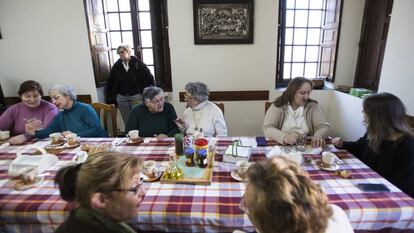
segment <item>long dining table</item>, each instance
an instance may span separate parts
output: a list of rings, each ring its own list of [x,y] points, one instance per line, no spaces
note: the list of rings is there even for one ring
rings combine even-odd
[[[146,195],[139,209],[139,216],[127,222],[133,227],[140,231],[157,232],[231,232],[236,229],[247,231],[254,231],[252,224],[246,215],[239,209],[239,203],[245,189],[245,183],[232,179],[231,173],[235,168],[235,164],[223,162],[223,154],[228,145],[232,144],[235,137],[215,138],[215,158],[211,185],[169,184],[162,184],[158,181],[145,183]],[[333,151],[344,162],[339,168],[351,171],[352,177],[347,179],[339,177],[336,173],[322,170],[314,164],[303,162],[302,165],[309,174],[312,180],[318,183],[326,192],[331,203],[339,206],[344,210],[356,232],[414,232],[414,200],[375,172],[347,151]],[[80,147],[63,150],[56,154],[59,160],[55,165],[44,172],[44,180],[37,185],[26,190],[14,190],[18,178],[8,175],[8,168],[16,157],[16,153],[33,154],[37,150],[32,145],[45,146],[47,139],[16,146],[0,144],[0,232],[54,232],[57,228],[67,217],[71,209],[75,207],[73,203],[67,203],[60,198],[59,192],[54,183],[54,176],[57,170],[71,161],[75,155],[81,151]],[[115,150],[148,160],[155,160],[161,164],[169,160],[170,154],[175,152],[173,137],[160,141],[155,138],[147,138],[139,145],[129,144],[119,138],[80,138],[81,143],[95,144],[112,143],[117,144]],[[266,158],[266,154],[275,146],[275,142],[269,141],[265,143],[261,141],[260,146],[252,148],[250,163]],[[371,193],[360,190],[355,184],[360,183],[383,183],[392,191]],[[302,153],[307,160],[321,159],[320,152],[311,151]],[[254,140],[254,137],[244,139]]]

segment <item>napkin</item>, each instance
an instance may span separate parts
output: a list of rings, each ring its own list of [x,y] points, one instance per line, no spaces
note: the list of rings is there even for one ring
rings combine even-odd
[[[302,163],[303,159],[302,153],[299,151],[291,151],[288,153],[283,152],[281,148],[278,146],[274,146],[266,155],[266,157],[269,158],[276,156],[279,156],[284,157],[299,164]]]

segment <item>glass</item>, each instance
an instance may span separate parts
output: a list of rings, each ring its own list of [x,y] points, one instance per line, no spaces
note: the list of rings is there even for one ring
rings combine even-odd
[[[297,151],[301,151],[301,152],[305,151],[306,147],[306,143],[307,135],[303,134],[299,134],[298,132],[297,136],[297,140],[296,145],[295,147]]]
[[[309,27],[321,27],[322,25],[321,26],[322,15],[322,11],[318,10],[313,10],[309,12]]]
[[[148,65],[150,65],[154,64],[153,55],[153,50],[151,49],[142,49],[143,58],[143,62]]]
[[[116,13],[108,13],[109,27],[110,30],[118,30],[120,29],[119,18],[118,14]]]
[[[111,45],[113,48],[117,48],[122,42],[121,41],[121,36],[120,32],[112,32],[110,33],[111,37]]]
[[[120,14],[121,24],[122,30],[130,30],[132,29],[131,20],[131,14],[129,13],[122,13]]]
[[[143,177],[140,177],[139,183],[135,187],[128,189],[119,189],[121,188],[117,189],[99,189],[99,191],[112,191],[127,192],[131,192],[135,195],[137,194],[140,187],[142,186],[143,182]]]
[[[295,29],[294,34],[294,44],[297,45],[302,45],[306,44],[306,29]]]
[[[299,9],[307,9],[309,7],[308,4],[308,0],[296,0],[296,8]]]
[[[294,25],[293,20],[294,22],[294,11],[292,10],[286,10],[286,27],[293,27]]]
[[[291,28],[286,28],[285,31],[285,45],[289,44],[293,44],[293,29]]]
[[[292,60],[295,62],[303,62],[305,58],[305,46],[297,46],[293,47],[293,56]]]
[[[292,66],[292,77],[304,76],[303,75],[304,67],[304,63],[293,63]]]
[[[149,0],[138,0],[138,6],[140,11],[149,11]]]
[[[315,63],[306,63],[305,68],[305,74],[304,76],[308,78],[316,78],[317,64]]]
[[[292,48],[292,46],[285,46],[284,58],[284,62],[291,62]]]
[[[133,44],[133,36],[131,31],[125,31],[127,32],[122,32],[122,40],[123,44],[130,45],[132,48]]]
[[[283,73],[284,72],[283,76],[285,79],[289,79],[291,78],[290,73],[291,75],[291,63],[285,63],[284,65],[284,69]]]
[[[307,44],[310,45],[319,45],[320,35],[320,29],[308,29],[308,33]]]
[[[139,13],[139,19],[140,25],[140,29],[151,29],[151,25],[150,14],[149,12],[141,12],[143,13]]]
[[[304,10],[297,10],[295,13],[295,27],[307,27],[308,17],[308,12]]]
[[[107,11],[118,11],[118,7],[117,2],[116,0],[110,0],[106,1],[107,3]]]
[[[119,4],[119,10],[122,11],[130,11],[130,4],[129,0],[118,0]]]
[[[318,57],[319,47],[317,46],[308,46],[306,52],[306,61],[309,62],[316,62],[318,61]]]
[[[151,31],[141,31],[141,37],[142,47],[152,47],[152,36]]]
[[[309,2],[311,3],[310,4],[309,8],[312,9],[322,9],[323,5],[323,0],[313,0]]]

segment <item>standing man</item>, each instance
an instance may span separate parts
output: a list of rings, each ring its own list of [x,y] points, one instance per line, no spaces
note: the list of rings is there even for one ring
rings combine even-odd
[[[130,110],[136,105],[142,102],[141,98],[142,90],[148,86],[155,85],[155,81],[153,76],[145,64],[136,57],[131,55],[131,47],[128,45],[121,45],[117,48],[117,52],[120,58],[112,67],[107,85],[106,96],[106,102],[109,104],[116,104],[120,110],[124,123],[126,123]]]

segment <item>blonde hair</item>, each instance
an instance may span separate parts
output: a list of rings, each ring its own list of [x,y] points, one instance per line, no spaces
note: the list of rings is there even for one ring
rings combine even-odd
[[[97,154],[91,155],[84,164],[68,166],[59,170],[55,178],[55,182],[59,185],[60,192],[63,199],[67,201],[78,201],[81,206],[90,207],[90,203],[92,194],[98,192],[105,192],[101,190],[110,190],[122,188],[126,188],[126,184],[129,179],[142,170],[143,164],[142,159],[128,155],[116,152],[103,152]],[[112,197],[112,192],[108,191],[105,193],[108,197]]]
[[[327,227],[328,219],[333,215],[327,197],[320,188],[309,178],[307,173],[296,163],[282,157],[274,157],[276,158],[258,162],[248,168],[247,176],[253,191],[250,203],[245,202],[249,212],[249,216],[257,229],[261,232],[269,233],[274,232],[299,233],[323,233]]]

